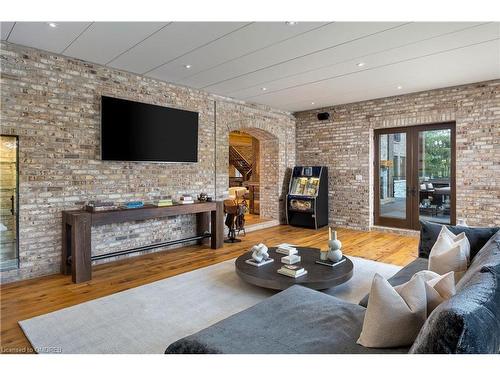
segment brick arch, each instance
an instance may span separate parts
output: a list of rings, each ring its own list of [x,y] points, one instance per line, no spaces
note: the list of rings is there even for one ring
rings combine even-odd
[[[278,138],[277,136],[272,134],[268,131],[257,128],[249,128],[243,127],[238,129],[238,130],[251,135],[252,136],[256,138],[260,141],[273,140],[277,140]]]
[[[242,119],[234,121],[218,126],[217,139],[217,148],[218,152],[217,159],[217,196],[220,198],[226,197],[228,193],[229,178],[228,173],[229,157],[228,153],[229,139],[229,133],[233,131],[242,131],[258,139],[260,144],[260,213],[262,217],[274,219],[284,222],[284,208],[282,204],[284,191],[284,183],[287,172],[286,148],[287,144],[287,137],[286,130],[281,126],[277,126],[271,121],[261,121],[254,119]]]
[[[279,142],[278,137],[264,130],[256,128],[241,128],[240,130],[254,137],[259,140],[260,156],[260,161],[259,165],[260,177],[259,181],[260,189],[260,213],[261,217],[279,219],[279,166],[278,168]]]

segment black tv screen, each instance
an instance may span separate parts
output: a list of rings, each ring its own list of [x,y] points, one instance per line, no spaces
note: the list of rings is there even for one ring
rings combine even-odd
[[[197,162],[198,144],[198,113],[104,96],[102,96],[101,105],[101,160],[128,161],[183,162]]]

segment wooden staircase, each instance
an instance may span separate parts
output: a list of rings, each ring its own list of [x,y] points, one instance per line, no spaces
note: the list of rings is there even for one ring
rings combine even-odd
[[[246,181],[249,179],[252,173],[252,164],[248,162],[246,158],[233,146],[229,146],[229,163],[235,167],[239,171],[243,177],[243,180]]]

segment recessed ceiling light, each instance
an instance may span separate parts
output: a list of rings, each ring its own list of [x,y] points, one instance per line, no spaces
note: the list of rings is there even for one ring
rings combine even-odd
[[[400,90],[403,88],[400,84],[398,87],[397,85],[397,89]]]
[[[314,105],[315,103],[316,102],[311,102],[311,105]]]
[[[186,69],[190,69],[192,66],[189,64],[188,64],[184,66]]]
[[[360,62],[356,64],[358,65],[356,66],[361,67],[365,65],[365,63],[364,62]]]
[[[261,89],[262,91],[266,91],[268,89],[266,87],[262,87]]]
[[[285,23],[290,26],[293,26],[294,25],[298,23],[294,21],[286,21]]]
[[[56,28],[57,26],[57,24],[53,22],[49,22],[48,25],[49,26],[52,28]]]

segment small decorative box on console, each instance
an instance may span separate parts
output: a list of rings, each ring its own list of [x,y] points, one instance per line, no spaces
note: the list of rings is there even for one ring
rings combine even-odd
[[[90,201],[85,205],[84,209],[89,212],[107,211],[108,210],[117,209],[118,207],[114,202],[110,201]]]
[[[132,202],[127,202],[125,205],[125,207],[130,209],[133,208],[139,208],[144,206],[144,202],[140,201],[130,201]]]

